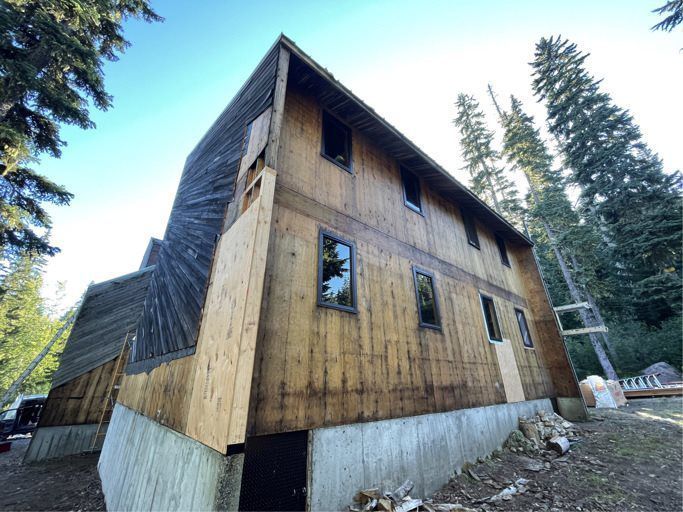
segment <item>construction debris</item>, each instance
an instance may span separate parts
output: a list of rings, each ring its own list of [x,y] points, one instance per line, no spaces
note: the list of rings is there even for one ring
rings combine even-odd
[[[529,482],[529,480],[522,478],[520,478],[515,481],[515,484],[507,487],[497,494],[496,495],[481,499],[475,501],[475,503],[491,503],[502,500],[507,500],[511,499],[513,495],[522,494],[528,491],[526,486]]]
[[[473,509],[467,508],[459,504],[445,503],[433,503],[433,501],[428,499],[424,500],[417,498],[412,498],[407,494],[413,489],[414,485],[412,481],[406,480],[403,484],[393,491],[380,494],[379,489],[375,488],[365,489],[358,492],[354,498],[360,507],[349,506],[349,512],[383,511],[390,512],[449,512],[453,511],[468,512],[477,512]]]
[[[545,449],[549,440],[559,437],[564,437],[568,440],[578,440],[579,428],[555,413],[550,414],[544,411],[539,411],[533,418],[519,417],[520,430],[512,433],[510,437],[516,436],[512,442],[514,446],[519,446],[521,442],[515,432],[521,432],[526,439],[530,441],[539,449]]]
[[[547,442],[548,449],[549,448],[561,455],[565,454],[569,449],[570,445],[568,439],[563,436],[555,436]]]

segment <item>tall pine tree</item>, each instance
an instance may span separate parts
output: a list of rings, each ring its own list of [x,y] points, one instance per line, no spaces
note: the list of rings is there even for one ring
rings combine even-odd
[[[665,174],[661,161],[646,145],[637,126],[628,112],[613,103],[611,97],[600,88],[600,83],[585,68],[586,55],[577,50],[576,45],[560,38],[542,38],[536,46],[533,80],[534,93],[547,106],[549,131],[556,138],[572,183],[580,188],[580,208],[585,222],[599,226],[602,239],[601,248],[614,264],[625,301],[619,306],[623,315],[631,315],[652,325],[657,325],[667,318],[680,312],[681,300],[681,203],[679,173]]]
[[[90,118],[89,105],[105,110],[111,105],[111,96],[105,91],[102,67],[105,61],[116,60],[129,44],[122,33],[124,20],[138,18],[151,22],[161,20],[146,0],[57,1],[53,0],[10,0],[0,2],[0,263],[25,255],[54,255],[58,250],[49,243],[46,230],[50,225],[50,219],[44,208],[45,202],[60,205],[68,204],[72,197],[65,189],[32,170],[31,166],[42,152],[59,158],[64,141],[59,136],[60,124],[71,124],[85,129],[95,127]]]
[[[460,93],[456,99],[457,115],[454,122],[460,133],[461,139],[462,156],[466,163],[465,168],[470,175],[470,183],[472,191],[481,197],[500,214],[517,226],[521,228],[522,209],[517,190],[514,184],[505,174],[504,168],[500,164],[500,155],[493,147],[493,140],[494,134],[486,125],[484,114],[474,96]]]
[[[587,288],[587,282],[597,283],[596,270],[598,263],[591,248],[598,244],[598,240],[588,226],[581,225],[566,193],[562,175],[553,168],[553,159],[531,117],[523,111],[521,102],[513,96],[509,112],[504,112],[498,105],[490,85],[489,92],[499,114],[504,131],[504,144],[503,153],[511,164],[523,173],[529,186],[527,198],[527,216],[536,245],[536,252],[542,254],[539,258],[544,270],[544,275],[551,290],[567,289],[572,302],[576,303],[589,300],[593,309],[578,311],[585,327],[602,324],[599,310]],[[617,374],[602,344],[601,339],[609,346],[608,336],[591,333],[589,339],[605,375],[611,379],[618,379]],[[578,265],[582,255],[588,264]],[[555,272],[556,265],[560,272]]]

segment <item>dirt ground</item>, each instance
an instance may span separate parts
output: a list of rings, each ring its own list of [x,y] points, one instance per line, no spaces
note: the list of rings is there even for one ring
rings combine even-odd
[[[435,502],[459,503],[466,507],[486,511],[624,511],[628,510],[683,511],[683,469],[682,460],[683,438],[683,401],[679,398],[631,400],[629,406],[618,410],[591,410],[591,421],[580,424],[581,441],[573,445],[569,455],[562,458],[547,451],[531,456],[505,451],[471,467],[471,474],[467,472],[455,478],[433,497]],[[99,511],[105,508],[96,466],[98,454],[79,455],[57,460],[30,464],[21,463],[29,439],[15,439],[11,451],[0,454],[0,510],[54,510]],[[480,500],[497,494],[520,478],[528,479],[524,493],[489,503]]]
[[[84,511],[104,511],[105,507],[99,478],[96,467],[99,454],[84,454],[48,461],[29,464],[24,464],[22,460],[29,443],[29,438],[13,439],[10,451],[0,454],[0,511],[27,510]]]
[[[434,502],[458,503],[466,507],[488,511],[625,511],[629,510],[668,511],[683,511],[683,468],[682,461],[683,439],[683,401],[679,398],[655,399],[631,400],[628,406],[619,410],[591,409],[591,421],[578,424],[582,432],[580,442],[573,444],[568,456],[561,457],[551,452],[542,452],[533,456],[505,451],[471,467],[471,472],[466,472],[453,479],[434,496]],[[494,496],[520,479],[529,480],[523,487],[524,492],[491,502],[482,502],[483,498]]]

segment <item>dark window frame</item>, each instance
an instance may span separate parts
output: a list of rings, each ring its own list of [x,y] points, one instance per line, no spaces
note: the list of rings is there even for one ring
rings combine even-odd
[[[496,344],[501,344],[504,342],[502,330],[500,321],[497,312],[497,310],[494,299],[493,297],[480,292],[479,294],[480,298],[480,303],[482,311],[484,326],[487,336],[489,343]],[[498,328],[500,334],[500,338],[496,338],[491,336],[489,329],[488,323],[486,319],[486,310],[484,302],[486,300],[490,301],[493,306],[493,313],[495,318],[495,322]]]
[[[356,314],[358,310],[357,306],[358,302],[356,276],[356,248],[355,243],[343,238],[336,234],[320,228],[318,240],[318,266],[317,289],[317,306],[334,309]],[[328,238],[338,243],[348,246],[350,249],[350,272],[352,300],[352,306],[347,306],[324,301],[322,294],[323,262],[323,254],[324,238]]]
[[[412,211],[421,215],[424,216],[422,201],[422,189],[419,177],[411,171],[401,166],[400,169],[401,184],[403,197],[404,205]],[[417,182],[417,187],[419,206],[414,204],[410,201],[407,196],[405,184],[405,179],[406,175],[412,178]]]
[[[475,218],[467,211],[461,208],[461,213],[462,217],[467,240],[469,244],[479,250],[480,250],[480,243],[477,230]],[[473,229],[468,229],[468,225]]]
[[[431,272],[416,266],[412,266],[413,279],[414,283],[416,298],[416,304],[418,312],[419,326],[425,328],[433,329],[438,331],[442,331],[441,318],[438,297],[436,286],[436,281],[434,273]],[[436,320],[439,324],[433,324],[422,321],[422,311],[420,305],[419,289],[418,285],[417,274],[421,274],[430,278],[431,280],[432,290],[434,298],[434,305]]]
[[[498,232],[494,234],[496,244],[499,252],[501,263],[511,269],[511,265],[506,245],[505,240]]]
[[[350,126],[342,121],[342,120],[327,109],[322,109],[322,112],[320,120],[321,132],[321,148],[320,153],[323,158],[339,167],[352,175],[354,174],[353,167],[353,157],[352,130]],[[339,124],[348,133],[347,142],[347,148],[349,160],[349,165],[347,166],[337,161],[326,153],[325,142],[325,121],[327,115],[334,122]]]
[[[514,310],[517,321],[519,327],[522,340],[522,344],[525,349],[535,349],[534,343],[531,334],[526,316],[523,310],[519,308],[514,308]],[[522,324],[518,315],[518,313],[521,314],[521,317],[524,323],[524,329],[526,330],[530,344],[531,345],[527,345],[525,341],[524,331],[522,328]]]

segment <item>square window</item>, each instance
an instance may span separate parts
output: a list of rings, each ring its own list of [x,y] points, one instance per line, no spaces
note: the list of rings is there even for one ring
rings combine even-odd
[[[463,217],[464,226],[469,244],[478,249],[480,249],[480,247],[476,225],[474,219],[467,211],[461,210],[461,213]]]
[[[419,326],[437,329],[441,329],[440,319],[433,274],[413,267],[413,275],[415,284],[419,321]]]
[[[422,213],[420,183],[418,178],[412,173],[402,168],[401,172],[404,200],[404,204],[409,208],[419,213]]]
[[[505,266],[511,267],[510,261],[508,255],[504,239],[500,235],[496,234],[495,239],[500,255],[501,261]]]
[[[318,303],[321,306],[330,307],[356,313],[355,255],[355,247],[352,243],[325,232],[321,231],[319,241]]]
[[[329,160],[351,173],[351,131],[349,127],[345,125],[330,113],[323,111],[322,140],[322,155]]]
[[[480,295],[483,314],[488,336],[490,342],[496,342],[500,343],[503,341],[497,316],[497,314],[494,302],[492,298],[484,295]]]
[[[531,338],[526,319],[523,311],[519,309],[515,309],[515,313],[518,323],[524,346],[528,348],[534,348],[533,342]]]

